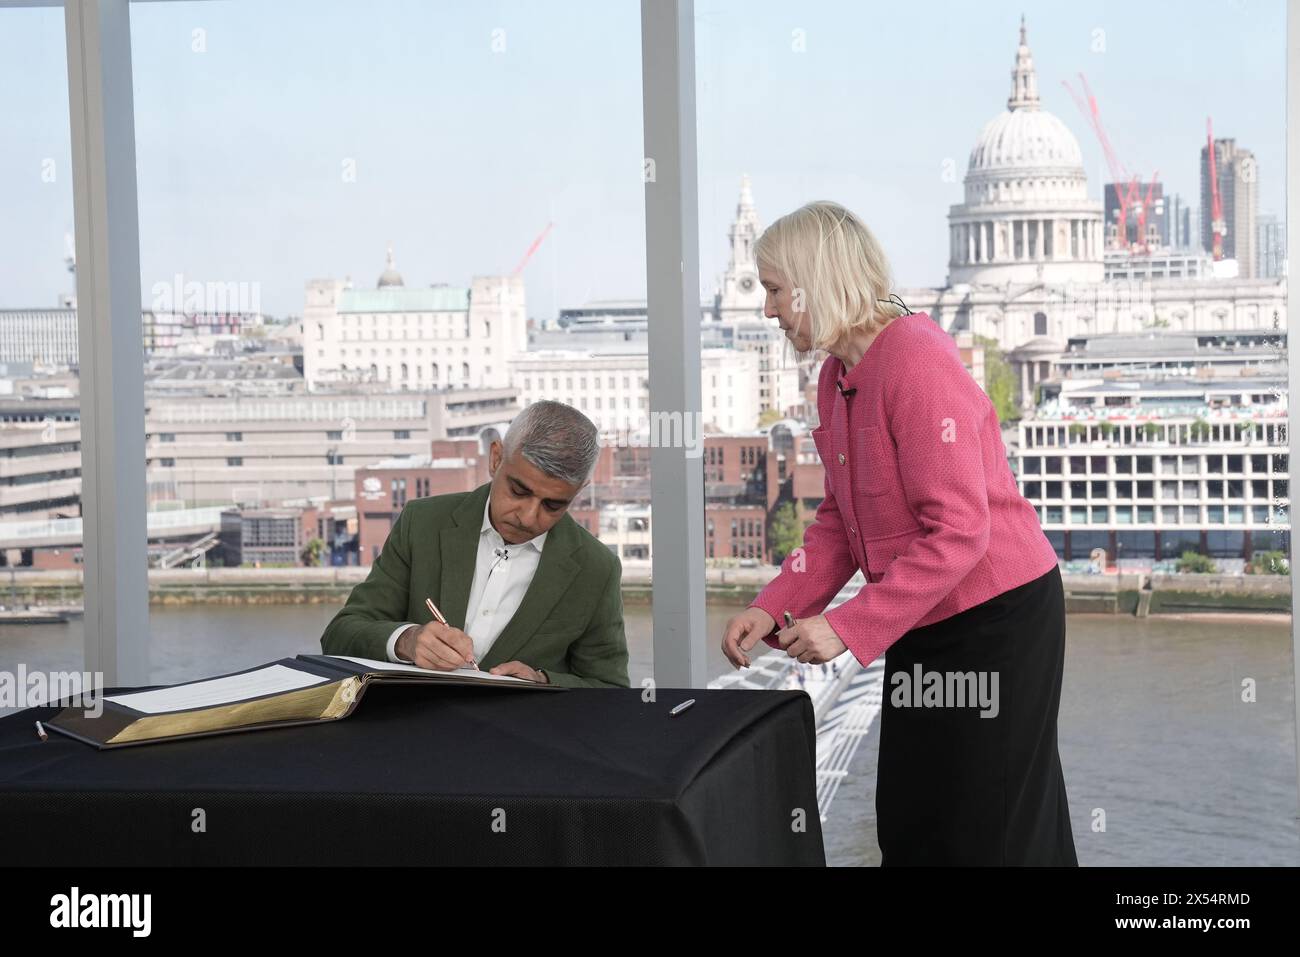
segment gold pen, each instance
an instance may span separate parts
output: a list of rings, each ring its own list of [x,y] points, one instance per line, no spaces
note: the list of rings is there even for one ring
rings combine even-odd
[[[447,621],[435,604],[427,596],[425,600],[426,605],[437,620],[444,625],[448,625]],[[476,660],[472,655],[470,659],[472,668],[479,670]]]

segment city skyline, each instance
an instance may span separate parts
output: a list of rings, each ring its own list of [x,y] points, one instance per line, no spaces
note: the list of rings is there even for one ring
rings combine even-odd
[[[472,275],[509,273],[548,222],[556,224],[524,271],[530,317],[543,318],[592,300],[645,296],[638,5],[572,3],[578,14],[547,22],[544,11],[506,4],[484,10],[391,3],[367,8],[374,20],[360,36],[349,7],[285,5],[149,3],[132,7],[143,296],[178,274],[196,282],[256,282],[262,309],[272,316],[301,315],[306,279],[346,276],[368,289],[382,270],[389,241],[408,284],[468,286]],[[1262,214],[1281,213],[1285,6],[1279,3],[1213,6],[1221,30],[1207,39],[1203,18],[1102,3],[1072,12],[1042,2],[949,8],[936,25],[932,6],[905,11],[827,4],[786,12],[777,4],[700,3],[695,7],[702,297],[708,298],[727,263],[726,237],[743,173],[750,174],[761,224],[814,198],[835,198],[857,211],[882,238],[900,287],[942,286],[947,269],[946,211],[960,196],[969,149],[983,125],[1004,107],[1020,14],[1025,13],[1045,108],[1062,119],[1081,143],[1093,199],[1109,179],[1096,139],[1060,83],[1086,73],[1112,141],[1132,172],[1146,177],[1157,167],[1166,190],[1195,205],[1205,116],[1214,115],[1216,137],[1232,138],[1259,157]],[[3,10],[0,70],[11,73],[3,108],[16,144],[0,161],[1,192],[17,226],[0,237],[0,307],[51,307],[73,287],[61,257],[72,221],[62,20],[58,9]],[[843,98],[823,96],[840,79],[865,91],[888,81],[890,93],[844,124]],[[917,44],[865,41],[866,36],[907,37],[929,30],[925,56],[910,52]],[[1252,64],[1221,78],[1198,62]],[[281,98],[313,104],[297,115],[277,110]],[[917,125],[917,102],[925,103],[935,121]],[[851,59],[856,41],[872,52],[868,62]],[[421,38],[443,37],[437,58]],[[348,159],[355,160],[355,182],[342,180]],[[42,181],[45,160],[53,162],[54,182]],[[576,95],[573,111],[549,108]]]

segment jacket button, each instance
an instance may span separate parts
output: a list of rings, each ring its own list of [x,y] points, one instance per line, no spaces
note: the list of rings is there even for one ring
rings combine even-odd
[[[844,453],[838,453],[838,460],[839,464],[844,465],[846,461],[846,457]]]
[[[850,530],[851,534],[855,535],[856,537],[856,528],[851,526]]]

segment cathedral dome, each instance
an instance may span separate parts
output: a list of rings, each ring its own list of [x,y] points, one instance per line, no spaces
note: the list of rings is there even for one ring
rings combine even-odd
[[[1024,173],[1069,173],[1082,179],[1085,175],[1079,142],[1065,124],[1053,114],[1041,109],[1032,55],[1027,42],[1025,26],[1022,18],[1015,65],[1011,72],[1012,86],[1006,109],[985,125],[970,153],[968,173],[978,180],[999,179]]]
[[[392,246],[390,244],[387,254],[386,268],[379,278],[377,285],[379,289],[390,287],[401,287],[405,285],[401,275],[395,268]]]
[[[1038,109],[1016,109],[1004,111],[987,123],[971,151],[968,171],[989,173],[1018,171],[1048,167],[1083,173],[1083,161],[1078,141],[1061,120],[1051,113]]]

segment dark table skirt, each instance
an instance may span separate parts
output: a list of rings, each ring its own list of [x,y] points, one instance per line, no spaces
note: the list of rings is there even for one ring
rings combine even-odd
[[[475,689],[376,686],[353,716],[341,721],[104,751],[51,732],[48,743],[36,738],[34,721],[54,714],[48,707],[0,718],[0,845],[9,864],[825,864],[816,797],[814,728],[811,702],[804,692],[658,690],[656,702],[645,702],[640,689],[580,689],[553,694]],[[667,712],[688,697],[695,705],[674,718]]]

